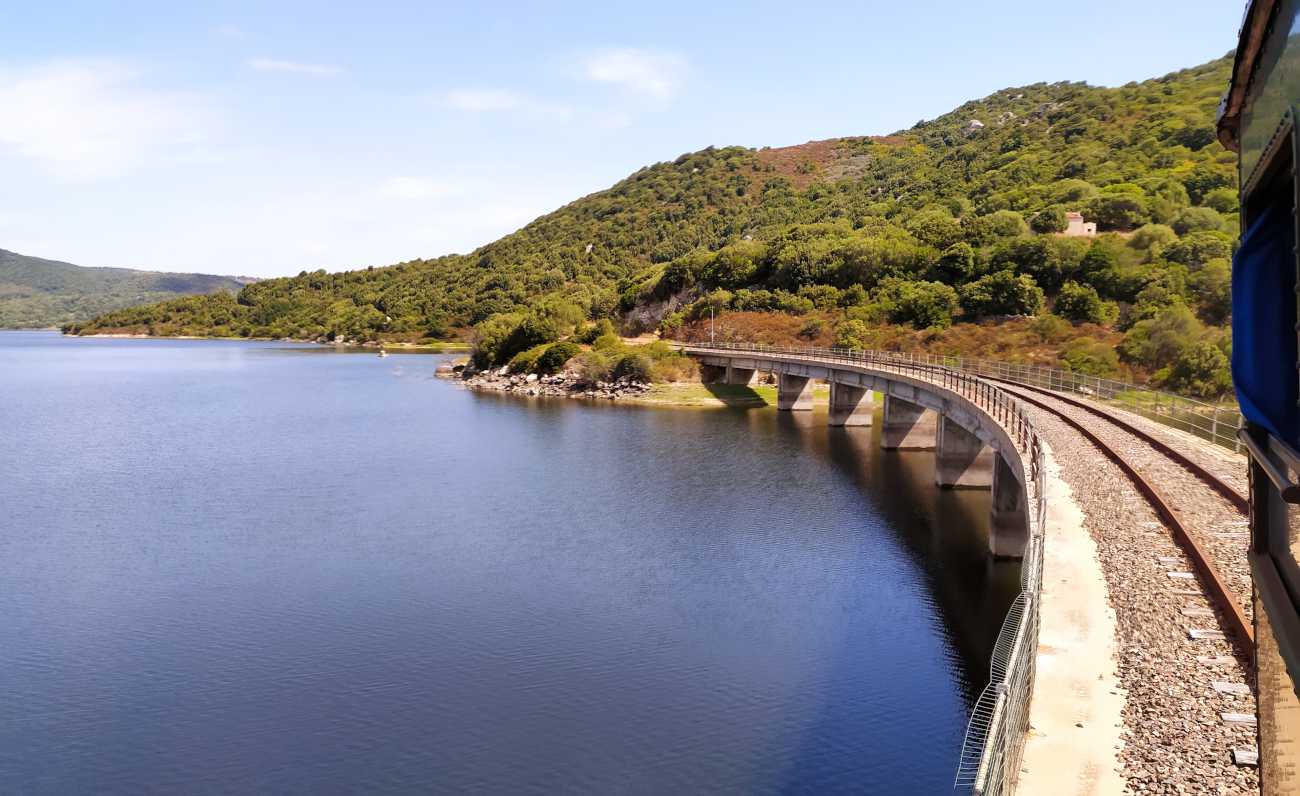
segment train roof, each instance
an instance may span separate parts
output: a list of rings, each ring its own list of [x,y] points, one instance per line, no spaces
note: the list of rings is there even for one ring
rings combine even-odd
[[[1270,22],[1281,3],[1277,0],[1250,0],[1247,5],[1239,31],[1232,76],[1229,88],[1220,105],[1217,128],[1219,140],[1230,150],[1239,151],[1239,141],[1240,115],[1265,42]]]

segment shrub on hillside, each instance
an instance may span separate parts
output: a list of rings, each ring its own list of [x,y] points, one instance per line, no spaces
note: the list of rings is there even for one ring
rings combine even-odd
[[[1083,338],[1072,341],[1063,348],[1059,356],[1062,363],[1066,369],[1087,375],[1109,377],[1115,375],[1119,368],[1119,357],[1113,346],[1100,341]]]
[[[940,256],[933,264],[930,269],[930,274],[933,279],[951,285],[961,284],[975,277],[979,264],[979,257],[977,252],[969,243],[959,242],[945,249]]]
[[[1032,216],[1029,223],[1033,231],[1040,233],[1057,233],[1064,232],[1069,225],[1064,210],[1058,206],[1052,206],[1044,209]]]
[[[946,328],[952,324],[953,316],[960,308],[957,292],[950,286],[937,282],[913,282],[895,278],[884,280],[877,294],[876,301],[880,306],[884,316],[890,323],[909,324],[917,329],[932,328]]]
[[[1188,347],[1204,337],[1205,331],[1204,327],[1187,306],[1180,302],[1159,309],[1152,316],[1136,322],[1125,336],[1119,347],[1119,353],[1125,359],[1155,370],[1171,365]]]
[[[1037,315],[1041,310],[1045,300],[1044,294],[1032,277],[1023,274],[1017,275],[1009,270],[1003,270],[983,277],[961,288],[959,295],[960,304],[965,313],[975,318],[1000,315]]]
[[[992,265],[995,270],[1010,269],[1020,274],[1026,274],[1033,278],[1034,282],[1046,290],[1053,292],[1059,288],[1065,278],[1064,265],[1056,248],[1052,246],[1046,238],[1034,236],[1024,236],[1003,243],[994,249],[992,256]]]
[[[932,206],[919,211],[904,223],[904,227],[918,239],[938,249],[942,249],[961,241],[963,234],[963,230],[960,224],[945,207]]]
[[[869,300],[869,295],[864,287],[859,284],[853,284],[841,292],[839,302],[840,308],[848,308],[863,305]]]
[[[600,337],[607,335],[617,336],[616,331],[611,321],[607,318],[601,318],[586,329],[575,338],[577,342],[585,344],[590,344]]]
[[[1072,324],[1063,318],[1053,314],[1043,314],[1034,318],[1030,324],[1030,328],[1040,341],[1046,343],[1058,343],[1071,336],[1074,332]]]
[[[617,334],[611,333],[603,333],[591,343],[593,349],[599,351],[609,351],[616,350],[622,347],[622,340]]]
[[[1217,188],[1208,192],[1203,200],[1203,204],[1225,215],[1233,214],[1239,212],[1239,199],[1238,192],[1231,188]]]
[[[1190,278],[1190,285],[1198,299],[1198,310],[1205,321],[1212,324],[1221,325],[1227,322],[1231,313],[1231,265],[1227,259],[1215,259],[1208,262]]]
[[[1199,231],[1221,231],[1224,226],[1224,219],[1217,211],[1209,207],[1187,207],[1178,212],[1171,225],[1174,231],[1181,235]]]
[[[615,364],[612,373],[613,379],[626,378],[634,381],[647,382],[651,381],[655,364],[651,357],[639,352],[629,352],[621,356]]]
[[[1199,267],[1214,259],[1228,259],[1232,257],[1233,238],[1222,231],[1194,231],[1165,248],[1164,257],[1170,261],[1180,263],[1192,268]]]
[[[830,285],[811,285],[801,288],[798,292],[798,297],[810,301],[815,309],[824,311],[833,309],[838,306],[842,293],[838,288]]]
[[[1071,281],[1062,286],[1054,306],[1055,313],[1068,320],[1077,323],[1086,322],[1104,325],[1112,324],[1118,316],[1118,308],[1114,303],[1103,300],[1094,288]]]
[[[523,373],[534,372],[540,357],[549,348],[550,344],[543,343],[514,355],[507,364],[511,373]]]
[[[1156,372],[1153,381],[1159,385],[1174,392],[1215,399],[1226,394],[1233,388],[1228,359],[1219,347],[1207,341],[1199,341],[1186,346],[1177,356],[1172,363]]]
[[[870,330],[866,324],[859,320],[850,319],[842,322],[837,326],[834,347],[855,350],[865,350],[869,348],[869,344],[872,336]]]
[[[600,351],[592,350],[580,354],[572,360],[574,369],[583,380],[592,383],[610,380],[613,364],[610,357]]]
[[[698,364],[694,358],[682,355],[674,355],[653,361],[651,369],[651,380],[655,382],[676,382],[693,380],[699,373]]]
[[[527,312],[493,316],[476,326],[473,338],[473,361],[477,367],[495,367],[508,362],[518,353],[542,344],[556,341],[574,331],[585,320],[585,311],[571,302],[556,297],[539,302]]]
[[[581,348],[576,344],[569,342],[559,342],[546,347],[536,359],[532,370],[543,375],[553,374],[559,371],[575,356],[581,352]]]
[[[799,337],[806,340],[814,340],[821,335],[825,327],[825,322],[819,318],[814,318],[809,320],[803,325],[798,333]]]
[[[1151,220],[1148,204],[1139,187],[1136,191],[1109,190],[1115,186],[1108,186],[1100,195],[1091,201],[1086,215],[1097,222],[1099,230],[1132,230]]]
[[[522,319],[522,314],[493,315],[476,326],[472,338],[472,361],[479,369],[497,366],[504,356],[508,340]]]
[[[1178,240],[1178,235],[1172,227],[1162,224],[1146,224],[1135,231],[1129,240],[1128,245],[1132,248],[1145,253],[1147,259],[1155,259],[1159,257],[1165,248]]]

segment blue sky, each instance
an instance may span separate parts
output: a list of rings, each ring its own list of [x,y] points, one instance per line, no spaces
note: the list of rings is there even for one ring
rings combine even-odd
[[[1148,78],[1218,57],[1233,47],[1243,5],[1232,0],[952,3],[575,3],[460,4],[372,1],[364,3],[22,3],[0,10],[0,248],[88,265],[271,276],[313,269],[341,270],[474,249],[579,196],[602,189],[642,166],[710,145],[778,146],[843,135],[886,134],[1007,86],[1074,79],[1107,86]]]

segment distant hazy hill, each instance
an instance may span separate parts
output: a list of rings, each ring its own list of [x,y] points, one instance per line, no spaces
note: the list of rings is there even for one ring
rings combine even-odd
[[[114,268],[87,268],[63,262],[27,256],[0,249],[0,328],[27,328],[59,326],[64,323],[83,320],[111,311],[191,294],[207,294],[222,291],[237,291],[253,280],[213,275],[151,272]]]

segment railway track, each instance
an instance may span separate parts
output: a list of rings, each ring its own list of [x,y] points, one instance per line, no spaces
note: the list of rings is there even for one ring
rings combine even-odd
[[[1243,607],[1250,598],[1247,553],[1248,542],[1244,532],[1213,532],[1206,528],[1223,516],[1246,518],[1249,503],[1236,489],[1184,454],[1148,432],[1097,407],[1050,390],[997,379],[990,379],[1022,400],[1057,417],[1085,437],[1125,474],[1163,522],[1170,528],[1176,541],[1195,568],[1211,602],[1220,608],[1226,627],[1243,645],[1253,643],[1252,624]],[[1185,499],[1190,490],[1188,483],[1182,483],[1180,493],[1176,496],[1154,484],[1133,460],[1143,447],[1153,452],[1175,467],[1164,467],[1160,474],[1167,484],[1190,479],[1216,496],[1222,506],[1194,512]],[[1114,438],[1108,440],[1090,419],[1096,417],[1128,437],[1121,447]]]

